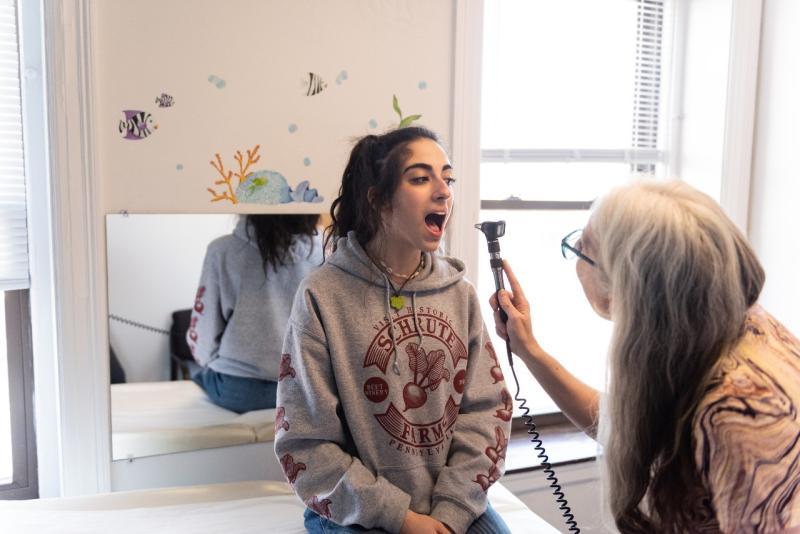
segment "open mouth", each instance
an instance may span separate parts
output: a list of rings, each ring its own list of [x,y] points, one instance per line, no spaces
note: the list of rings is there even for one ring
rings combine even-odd
[[[446,213],[429,213],[425,218],[425,223],[429,230],[436,234],[441,234],[443,231],[446,219]]]

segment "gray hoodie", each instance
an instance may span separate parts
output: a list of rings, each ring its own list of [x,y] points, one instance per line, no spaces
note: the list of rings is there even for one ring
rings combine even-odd
[[[241,217],[232,235],[223,236],[212,241],[207,249],[187,337],[187,341],[197,362],[218,372],[232,375],[277,381],[281,347],[295,292],[302,279],[312,270],[322,263],[321,237],[297,237],[287,253],[286,265],[278,267],[277,272],[268,264],[266,276],[259,250],[254,240],[247,235],[246,219]]]
[[[399,311],[389,308],[390,288],[385,275],[373,264],[352,234],[338,241],[337,251],[299,286],[284,343],[278,389],[275,450],[290,484],[309,508],[339,524],[400,531],[407,509],[430,515],[462,534],[486,508],[488,487],[502,475],[510,426],[511,401],[479,310],[479,301],[473,286],[463,278],[463,264],[458,260],[426,254],[424,270],[404,288],[405,306]]]

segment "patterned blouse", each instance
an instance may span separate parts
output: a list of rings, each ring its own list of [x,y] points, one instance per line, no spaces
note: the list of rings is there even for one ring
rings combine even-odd
[[[695,460],[699,470],[702,486],[694,489],[698,493],[697,508],[690,512],[699,532],[721,532],[765,533],[800,526],[800,358],[800,341],[757,304],[749,311],[743,338],[724,360],[714,377],[711,388],[700,404],[694,419]]]

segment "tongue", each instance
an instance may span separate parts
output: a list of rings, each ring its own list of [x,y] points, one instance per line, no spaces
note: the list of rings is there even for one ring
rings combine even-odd
[[[440,228],[436,221],[436,217],[432,215],[428,215],[425,219],[426,226],[433,231],[437,232],[440,231]]]

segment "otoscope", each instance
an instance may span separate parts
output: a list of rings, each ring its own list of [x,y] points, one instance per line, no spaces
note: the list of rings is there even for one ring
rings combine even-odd
[[[503,265],[500,251],[499,238],[505,234],[505,221],[487,221],[475,225],[475,228],[481,230],[484,234],[487,240],[488,249],[490,257],[490,266],[494,279],[496,290],[496,298],[499,299],[499,294],[499,290],[504,289],[503,274]],[[505,311],[499,307],[499,301],[498,299],[498,306],[501,318],[504,324],[507,320],[507,316]],[[509,350],[509,365],[513,367],[513,363],[510,354]]]
[[[520,403],[519,408],[524,411],[523,418],[528,429],[527,433],[531,436],[530,440],[534,445],[550,487],[570,532],[581,533],[579,529],[544,448],[543,443],[533,421],[526,399],[520,396],[520,385],[513,364],[512,354],[508,337],[505,342],[508,360],[516,386],[515,400]],[[474,225],[486,236],[490,260],[490,266],[494,279],[496,291],[495,295],[501,320],[505,324],[508,318],[506,313],[499,304],[499,290],[504,289],[503,274],[503,261],[500,254],[499,238],[505,234],[505,221],[499,221],[487,221]]]

